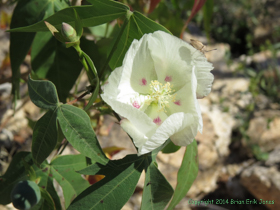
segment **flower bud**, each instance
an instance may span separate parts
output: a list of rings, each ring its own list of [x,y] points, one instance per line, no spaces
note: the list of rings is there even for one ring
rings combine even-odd
[[[63,22],[62,25],[61,29],[61,33],[65,39],[69,42],[75,42],[79,40],[79,36],[78,38],[76,31],[72,26],[68,24]]]

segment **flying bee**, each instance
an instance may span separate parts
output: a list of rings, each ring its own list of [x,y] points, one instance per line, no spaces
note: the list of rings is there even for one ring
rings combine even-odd
[[[214,51],[212,50],[216,50],[218,49],[213,49],[208,51],[206,50],[206,46],[201,42],[197,40],[191,39],[190,38],[191,43],[190,44],[195,48],[204,54],[207,52]]]

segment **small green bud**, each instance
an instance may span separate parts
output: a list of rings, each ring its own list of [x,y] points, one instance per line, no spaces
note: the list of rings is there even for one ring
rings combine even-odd
[[[66,40],[69,42],[77,42],[79,40],[79,36],[78,38],[76,31],[72,26],[68,24],[63,22],[62,25],[61,29],[61,33],[65,39]]]

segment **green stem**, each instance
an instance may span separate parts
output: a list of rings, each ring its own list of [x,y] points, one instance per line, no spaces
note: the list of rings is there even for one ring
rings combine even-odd
[[[83,66],[86,71],[89,81],[91,85],[94,85],[94,81],[95,77],[93,73],[90,70],[85,58],[83,52],[80,47],[79,45],[74,45],[76,46],[73,46],[76,50],[79,56],[80,62],[81,62]]]

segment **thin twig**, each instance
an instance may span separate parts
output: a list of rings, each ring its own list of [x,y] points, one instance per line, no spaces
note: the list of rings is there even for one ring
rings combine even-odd
[[[69,143],[69,141],[67,141],[60,152],[59,151],[59,155],[61,155]]]
[[[90,93],[87,91],[86,92],[82,94],[82,95],[75,99],[67,103],[69,105],[71,105],[82,99],[82,98],[88,94]]]

